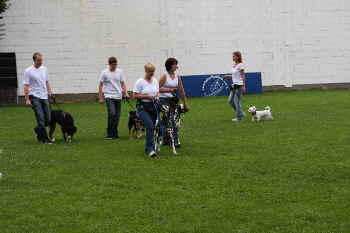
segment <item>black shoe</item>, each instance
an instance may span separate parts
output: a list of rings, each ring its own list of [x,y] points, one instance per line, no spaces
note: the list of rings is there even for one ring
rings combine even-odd
[[[175,144],[175,148],[181,148],[181,144]]]

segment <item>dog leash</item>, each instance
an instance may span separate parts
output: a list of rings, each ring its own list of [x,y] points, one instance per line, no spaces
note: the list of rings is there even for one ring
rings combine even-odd
[[[60,112],[61,110],[64,118],[66,117],[66,111],[65,113],[56,101],[56,99],[55,95],[52,95],[51,98],[53,103]]]
[[[52,104],[55,105],[58,110],[62,110],[58,103],[56,101],[56,96],[54,95],[51,96],[52,102]]]
[[[124,101],[130,106],[132,110],[133,110],[137,109],[130,103],[129,98],[123,98]]]

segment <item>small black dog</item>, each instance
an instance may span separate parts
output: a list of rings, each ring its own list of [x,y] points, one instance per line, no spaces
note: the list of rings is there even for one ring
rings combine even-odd
[[[55,131],[56,125],[58,123],[61,127],[62,132],[64,140],[67,142],[71,142],[73,138],[73,136],[77,131],[77,129],[74,124],[74,119],[70,113],[62,111],[63,110],[52,110],[51,113],[51,120],[49,124],[50,129],[49,133],[49,137],[51,141],[52,141],[56,140],[53,137]]]
[[[129,127],[129,135],[130,139],[132,137],[139,138],[143,136],[145,130],[144,127],[142,120],[139,119],[137,115],[136,111],[130,111],[129,114],[128,129]]]

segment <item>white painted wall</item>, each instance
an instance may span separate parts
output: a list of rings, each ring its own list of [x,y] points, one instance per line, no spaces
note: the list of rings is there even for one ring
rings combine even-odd
[[[229,72],[231,64],[231,51],[242,50],[248,71],[263,71],[263,85],[281,85],[350,82],[350,1],[346,0],[211,0],[26,0],[13,0],[11,8],[5,13],[6,38],[0,41],[0,52],[16,52],[19,74],[32,63],[31,56],[34,51],[41,51],[45,57],[45,64],[49,69],[51,82],[56,93],[92,93],[97,92],[98,77],[101,70],[105,68],[107,59],[111,55],[117,56],[127,76],[129,88],[143,73],[143,64],[149,60],[157,65],[157,76],[164,72],[163,63],[168,56],[176,56],[180,62],[180,73],[185,74],[200,74]],[[21,86],[22,77],[18,79]]]

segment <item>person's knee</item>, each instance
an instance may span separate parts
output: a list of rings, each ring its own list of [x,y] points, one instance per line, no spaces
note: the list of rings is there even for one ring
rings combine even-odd
[[[50,115],[47,115],[45,118],[45,126],[49,126],[51,121],[51,119]]]
[[[43,128],[45,128],[48,124],[44,121],[46,120],[39,120],[38,123],[38,127]]]
[[[108,112],[109,117],[114,118],[116,118],[117,115],[115,111],[109,111],[109,114]]]
[[[154,129],[154,128],[153,124],[146,124],[145,128],[148,130],[149,130],[153,131]]]

